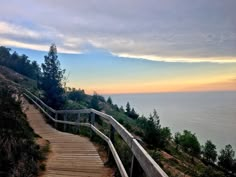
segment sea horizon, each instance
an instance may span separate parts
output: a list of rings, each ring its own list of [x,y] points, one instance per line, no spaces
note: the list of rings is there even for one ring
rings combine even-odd
[[[177,132],[181,132],[186,129],[196,134],[202,146],[206,140],[211,140],[217,147],[218,152],[227,144],[231,144],[236,151],[236,101],[236,91],[205,91],[203,92],[182,92],[148,93],[117,94],[102,95],[107,99],[109,96],[112,98],[113,104],[117,104],[120,108],[122,105],[125,110],[126,103],[129,102],[130,104],[140,116],[143,115],[146,117],[156,109],[159,116],[162,127],[170,127],[173,135]]]
[[[188,90],[190,91],[174,91],[158,92],[159,91],[155,92],[139,92],[135,93],[137,92],[123,93],[106,93],[100,94],[99,93],[97,94],[102,95],[102,96],[107,97],[111,95],[134,95],[139,94],[137,95],[142,94],[167,94],[171,93],[169,94],[174,93],[206,93],[211,92],[209,93],[214,92],[212,93],[219,92],[236,92],[236,90],[200,90],[192,91]],[[95,93],[97,93],[96,90]],[[77,88],[80,89],[82,88]]]

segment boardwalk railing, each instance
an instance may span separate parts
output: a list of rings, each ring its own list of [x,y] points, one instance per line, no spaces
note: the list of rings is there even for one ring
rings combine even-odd
[[[148,177],[168,177],[167,175],[139,143],[132,135],[131,133],[127,131],[124,127],[111,116],[93,109],[71,110],[55,110],[48,106],[41,100],[30,92],[25,89],[24,95],[36,105],[47,117],[53,121],[56,128],[58,123],[64,124],[64,130],[66,129],[66,125],[83,126],[88,127],[95,133],[105,141],[106,141],[112,154],[120,173],[122,177],[128,177],[127,173],[114,146],[114,132],[116,131],[127,144],[132,153],[132,160],[129,174],[130,177],[134,176],[135,167],[134,162],[138,161],[143,170]],[[95,127],[95,117],[96,115],[105,121],[110,125],[110,133],[109,137],[102,133],[99,129]],[[82,122],[81,114],[89,114],[87,122]],[[77,116],[73,121],[67,119],[69,114]],[[61,117],[62,114],[63,119],[59,119],[59,115]]]

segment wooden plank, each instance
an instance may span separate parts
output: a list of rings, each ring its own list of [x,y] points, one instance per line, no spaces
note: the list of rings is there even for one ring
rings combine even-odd
[[[65,132],[66,130],[66,123],[65,123],[67,119],[68,114],[67,116],[66,112],[63,116],[64,122],[63,120],[64,124],[63,122],[63,128]]]

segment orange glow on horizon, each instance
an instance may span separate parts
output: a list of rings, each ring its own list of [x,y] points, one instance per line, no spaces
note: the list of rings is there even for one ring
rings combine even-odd
[[[157,82],[141,83],[131,83],[123,84],[125,83],[119,84],[120,83],[114,84],[94,85],[94,87],[88,86],[83,88],[87,94],[92,94],[95,92],[99,94],[119,94],[140,93],[151,93],[178,92],[190,92],[217,91],[236,91],[236,80],[232,79],[224,81],[211,81],[207,79],[204,81],[205,80],[201,81],[200,80],[194,81],[190,81],[180,82],[176,80],[176,81],[163,82],[163,81],[159,83]]]

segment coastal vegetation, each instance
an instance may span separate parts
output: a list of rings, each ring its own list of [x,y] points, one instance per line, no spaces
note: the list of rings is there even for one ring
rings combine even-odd
[[[32,84],[31,90],[53,108],[60,109],[76,109],[91,108],[105,112],[113,117],[135,136],[135,137],[150,154],[153,158],[166,172],[170,176],[181,176],[204,177],[206,176],[211,177],[236,176],[236,164],[235,153],[231,145],[227,145],[217,155],[216,146],[213,142],[209,140],[202,146],[199,142],[196,134],[188,130],[182,132],[178,132],[173,135],[169,127],[162,127],[157,109],[148,117],[140,116],[131,105],[128,101],[124,109],[115,104],[109,96],[107,100],[102,96],[96,93],[89,95],[82,89],[70,88],[66,86],[63,79],[65,71],[60,68],[60,63],[58,59],[56,46],[52,45],[49,50],[41,69],[37,63],[28,61],[26,55],[17,57],[12,57],[13,54],[16,56],[17,52],[10,54],[10,50],[4,47],[0,47],[0,64],[8,67],[26,76],[30,77],[29,81],[37,84]],[[34,136],[26,123],[23,123],[25,131],[15,134],[23,138],[29,139],[27,146],[30,152],[24,153],[30,153],[34,160],[30,165],[36,164],[31,169],[37,169],[37,162],[40,158],[38,154],[40,154],[33,140]],[[118,135],[115,135],[116,142],[115,146],[127,170],[129,170],[131,162],[131,154],[127,146]],[[18,117],[24,117],[20,110],[20,103],[16,102],[9,93],[7,98],[11,101],[10,104],[15,107],[9,107],[13,110],[17,110],[17,114],[12,113],[13,118],[8,120],[18,121]],[[29,68],[33,68],[32,74],[25,74],[24,70],[16,69],[17,62]],[[9,131],[15,135],[12,130],[5,130],[8,124],[0,124],[3,125],[0,136],[7,136],[4,132]],[[0,149],[8,150],[18,146],[14,144]],[[0,170],[4,169],[3,161],[0,161]],[[97,140],[95,136],[94,140],[101,143],[101,145],[106,146],[102,141]],[[142,176],[143,172],[138,172],[137,175]],[[14,159],[14,152],[8,152],[7,154],[11,153]],[[4,115],[4,110],[1,110],[1,115]],[[17,83],[23,84],[16,79]],[[7,156],[1,159],[9,158]],[[2,173],[11,173],[9,171]],[[3,75],[7,77],[5,72]],[[14,125],[18,125],[16,122]]]
[[[39,173],[44,170],[44,161],[46,157],[46,153],[44,146],[40,147],[36,142],[36,138],[39,138],[33,131],[28,124],[25,114],[22,111],[20,96],[15,89],[11,87],[7,84],[1,80],[0,91],[0,177],[21,177],[32,176],[30,177],[38,176]]]
[[[27,55],[23,54],[24,55],[19,55],[15,50],[12,54],[10,48],[7,48],[3,46],[0,46],[0,65],[2,65],[12,69],[13,70],[19,73],[32,79],[37,80],[40,74],[40,68],[37,62],[29,60]]]

